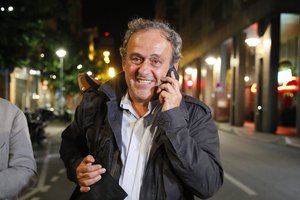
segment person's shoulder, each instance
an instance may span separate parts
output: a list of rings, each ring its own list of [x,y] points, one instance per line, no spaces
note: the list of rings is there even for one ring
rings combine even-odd
[[[92,89],[94,88],[90,88],[86,90],[83,95],[83,99],[87,101],[90,101],[96,98],[104,98],[106,96],[105,93],[101,92],[103,91]]]
[[[101,91],[100,91],[92,88],[88,89],[84,92],[82,100],[80,106],[81,107],[87,111],[92,110],[99,106],[108,101],[108,98],[105,93],[101,92]]]
[[[2,125],[5,124],[7,125],[8,124],[17,117],[17,118],[22,117],[20,118],[25,118],[25,116],[23,112],[20,108],[9,101],[5,99],[1,98],[0,99],[0,109],[1,113],[4,113],[4,115],[0,115],[0,122]]]
[[[192,107],[201,109],[203,112],[207,113],[211,113],[211,109],[208,106],[208,105],[196,98],[189,95],[183,94],[183,98],[187,106],[188,107]]]
[[[16,111],[20,110],[17,106],[13,104],[9,101],[5,99],[1,98],[0,99],[0,110],[12,111]]]

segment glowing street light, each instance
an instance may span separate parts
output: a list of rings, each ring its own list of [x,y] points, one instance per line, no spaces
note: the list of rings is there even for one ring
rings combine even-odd
[[[109,57],[110,56],[110,52],[108,51],[104,51],[103,54],[104,57]]]
[[[64,56],[65,56],[67,52],[63,49],[59,49],[56,51],[56,55],[60,58],[64,58]]]
[[[209,65],[214,65],[217,61],[217,59],[211,56],[209,58],[208,56],[205,60],[205,62]]]
[[[110,62],[110,57],[109,59],[110,53],[109,51],[104,51],[103,54],[104,58],[104,62],[107,64],[111,63]]]
[[[116,72],[114,67],[109,67],[108,72],[108,76],[112,78],[116,75]]]
[[[246,44],[250,47],[255,47],[260,43],[260,39],[255,37],[256,38],[247,38],[245,41]]]
[[[63,60],[67,52],[63,49],[59,49],[56,51],[56,55],[60,58],[60,90],[59,107],[60,115],[62,116],[64,113],[64,97],[63,93],[64,89],[63,87],[64,87],[63,79],[64,75],[63,62]]]

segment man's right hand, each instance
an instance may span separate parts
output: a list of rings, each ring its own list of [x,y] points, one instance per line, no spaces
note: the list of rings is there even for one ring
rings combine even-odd
[[[83,159],[76,169],[76,173],[77,181],[80,187],[80,191],[83,192],[87,192],[90,190],[90,186],[95,183],[99,181],[101,178],[101,174],[105,173],[106,171],[105,167],[104,169],[100,164],[97,164],[93,165],[93,164],[95,161],[94,157],[90,155],[88,155]]]

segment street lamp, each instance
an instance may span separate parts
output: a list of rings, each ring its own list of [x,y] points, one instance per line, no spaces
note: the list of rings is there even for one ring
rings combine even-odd
[[[245,43],[250,47],[255,47],[260,43],[260,39],[259,38],[253,37],[254,38],[249,38],[245,39]]]
[[[109,51],[104,51],[103,54],[104,58],[104,62],[107,64],[111,63],[110,62],[110,57],[109,59],[110,53]]]
[[[211,57],[207,57],[205,60],[205,61],[208,65],[212,65],[216,64],[217,60],[215,57],[209,56]]]
[[[60,90],[59,107],[60,115],[62,116],[64,113],[64,97],[63,92],[64,88],[62,87],[64,87],[63,80],[64,73],[63,64],[63,59],[67,52],[63,49],[59,49],[56,51],[56,55],[60,58]]]
[[[111,79],[112,78],[116,75],[115,68],[113,67],[109,67],[108,71],[108,75]]]

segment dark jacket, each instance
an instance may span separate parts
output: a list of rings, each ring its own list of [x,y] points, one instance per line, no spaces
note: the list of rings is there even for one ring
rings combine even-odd
[[[158,114],[157,119],[158,130],[155,134],[148,162],[146,166],[143,181],[140,192],[140,200],[159,200],[194,199],[193,195],[203,198],[208,198],[215,194],[221,186],[223,182],[223,170],[220,162],[218,133],[210,112],[208,107],[194,98],[184,95],[180,106]],[[68,178],[72,181],[76,182],[76,177],[75,170],[80,162],[86,155],[91,154],[95,156],[96,160],[106,168],[108,173],[118,182],[122,166],[120,157],[121,138],[122,109],[119,107],[121,98],[127,92],[127,87],[123,72],[115,78],[105,84],[101,85],[98,91],[91,90],[86,92],[80,105],[77,107],[74,121],[66,128],[62,134],[62,141],[60,150],[60,154],[67,170]]]

